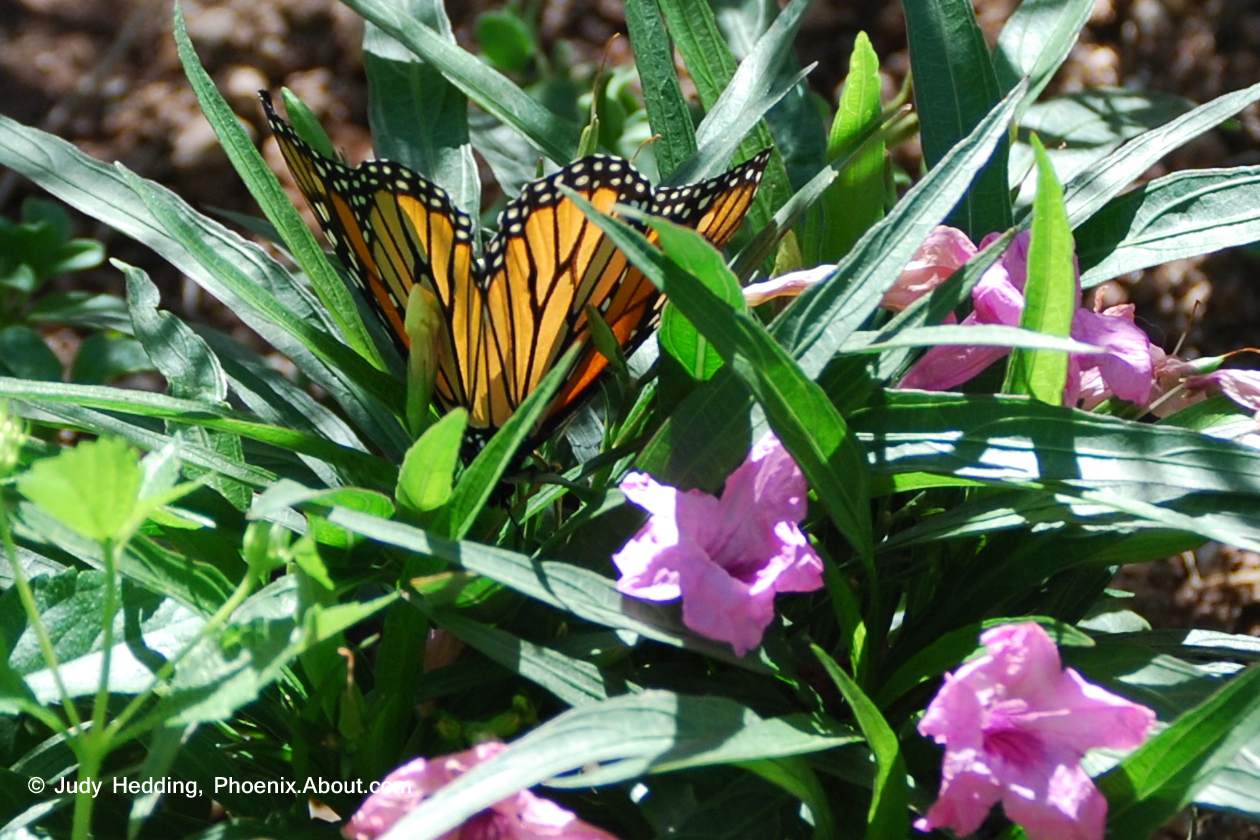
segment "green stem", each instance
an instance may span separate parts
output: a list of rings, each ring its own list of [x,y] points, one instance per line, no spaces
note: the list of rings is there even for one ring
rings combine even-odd
[[[49,633],[40,616],[31,588],[18,558],[9,523],[7,507],[0,503],[0,538],[13,570],[15,585],[29,624],[35,635],[46,664],[50,670],[68,720],[72,726],[77,727],[81,724],[81,720],[62,680],[59,664]]]
[[[71,840],[88,840],[91,836],[91,821],[94,803],[91,791],[83,784],[75,795]],[[101,763],[101,754],[98,750],[98,739],[92,736],[100,733],[89,732],[80,734],[83,740],[83,748],[79,756],[79,770],[78,777],[79,781],[94,780],[98,776]]]
[[[154,675],[152,682],[141,692],[135,696],[111,722],[105,732],[107,742],[111,743],[115,741],[122,729],[135,715],[163,683],[170,679],[179,663],[208,636],[219,628],[244,601],[252,590],[252,577],[246,576],[231,595],[201,627],[191,641],[176,654],[165,662]]]
[[[102,640],[102,663],[92,713],[92,731],[89,735],[102,732],[108,707],[109,681],[111,667],[114,617],[117,610],[117,541],[110,539],[102,542],[102,552],[105,573]],[[108,744],[107,737],[104,745]]]

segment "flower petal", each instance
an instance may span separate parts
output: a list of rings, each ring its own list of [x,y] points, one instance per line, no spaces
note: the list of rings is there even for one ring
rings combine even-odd
[[[1064,756],[1064,762],[1053,764],[1050,772],[1042,774],[1041,768],[1031,768],[1031,772],[1005,776],[1002,780],[1003,786],[1002,804],[1006,816],[1020,825],[1031,840],[1099,840],[1103,837],[1107,802],[1074,757]]]
[[[1008,354],[1009,348],[989,346],[970,346],[945,345],[931,348],[915,363],[897,385],[898,389],[916,389],[932,391],[949,390],[974,378]],[[964,326],[968,319],[964,319]]]
[[[1260,371],[1240,369],[1220,369],[1210,374],[1190,380],[1187,386],[1202,390],[1218,390],[1234,402],[1254,412],[1260,412]]]
[[[1081,368],[1097,368],[1111,391],[1122,399],[1141,405],[1149,400],[1155,376],[1150,340],[1144,332],[1130,320],[1118,315],[1096,313],[1080,307],[1073,317],[1072,336],[1086,343],[1104,348],[1107,352],[1103,354],[1077,356]]]
[[[934,228],[903,270],[894,284],[885,294],[880,305],[889,311],[900,311],[943,282],[977,253],[977,249],[965,233],[958,229],[943,225]]]
[[[624,594],[656,601],[674,600],[681,595],[678,576],[679,565],[694,561],[709,562],[708,555],[697,541],[713,533],[720,515],[718,499],[697,490],[684,492],[657,482],[645,473],[630,473],[619,485],[627,499],[651,514],[649,521],[611,558],[621,574],[617,586]]]
[[[942,767],[942,783],[938,797],[923,818],[915,823],[915,828],[923,832],[939,828],[949,828],[961,837],[975,832],[983,823],[992,807],[1001,798],[1002,790],[976,751],[966,750],[948,753]]]
[[[731,644],[737,655],[742,656],[759,645],[766,629],[774,618],[773,591],[753,595],[748,585],[732,576],[715,564],[691,564],[682,572],[683,622],[688,628],[705,637]]]

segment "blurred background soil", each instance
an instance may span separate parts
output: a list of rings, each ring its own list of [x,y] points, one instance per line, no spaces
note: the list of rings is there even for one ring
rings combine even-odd
[[[120,160],[143,175],[167,184],[200,209],[257,210],[225,158],[183,77],[169,31],[169,0],[0,0],[0,113],[55,132],[103,160]],[[190,33],[206,67],[256,137],[265,137],[255,91],[290,86],[309,104],[351,161],[370,155],[365,83],[360,63],[361,22],[334,0],[184,0]],[[1087,28],[1048,94],[1108,84],[1175,93],[1197,102],[1260,81],[1260,4],[1251,0],[1098,0]],[[1259,257],[1245,249],[1163,266],[1108,285],[1108,302],[1135,301],[1142,323],[1167,350],[1182,340],[1184,355],[1209,355],[1260,343],[1260,295],[1254,292]],[[1260,556],[1211,545],[1190,556],[1128,569],[1117,584],[1138,593],[1136,608],[1159,626],[1194,626],[1260,634]],[[887,97],[897,89],[908,66],[901,4],[882,0],[815,0],[797,46],[801,62],[819,61],[810,81],[823,96],[834,97],[843,78],[854,35],[867,30],[884,64]],[[566,55],[596,62],[610,36],[625,29],[618,0],[538,0],[538,37],[549,54],[563,41]],[[245,335],[231,314],[144,249],[84,218],[77,233],[105,240],[110,255],[145,266],[164,289],[164,305],[192,320],[204,320]],[[1253,108],[1227,126],[1184,147],[1148,174],[1151,178],[1175,169],[1260,164],[1260,112]],[[485,0],[452,0],[447,4],[462,45],[476,50],[472,24],[480,11],[503,5]],[[986,34],[993,39],[1015,4],[1014,0],[979,0],[975,5]],[[15,216],[21,199],[36,190],[10,173],[0,174],[0,213]],[[74,278],[76,285],[119,291],[118,273],[104,269]],[[624,38],[609,53],[613,63],[630,61]],[[287,179],[273,142],[263,145],[272,165]],[[898,160],[914,165],[914,148]]]

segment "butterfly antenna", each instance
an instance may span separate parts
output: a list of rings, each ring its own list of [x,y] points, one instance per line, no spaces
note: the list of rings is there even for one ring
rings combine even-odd
[[[639,154],[648,146],[662,139],[662,134],[656,133],[641,142],[630,159],[631,164],[635,163]]]

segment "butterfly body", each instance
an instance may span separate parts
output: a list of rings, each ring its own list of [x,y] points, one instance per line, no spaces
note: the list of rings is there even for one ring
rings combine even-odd
[[[340,260],[361,288],[403,355],[410,343],[403,319],[412,285],[420,282],[436,302],[445,329],[439,340],[434,396],[441,408],[466,407],[473,429],[497,429],[528,396],[567,348],[588,338],[587,308],[599,313],[623,348],[635,346],[651,329],[660,294],[564,192],[571,189],[605,214],[621,203],[696,228],[720,248],[741,224],[768,158],[768,150],[722,176],[690,186],[656,188],[626,160],[608,155],[589,155],[531,183],[498,214],[498,230],[479,257],[475,251],[472,219],[455,205],[445,190],[408,168],[385,160],[368,161],[353,168],[315,152],[276,114],[265,92],[263,106],[290,169]],[[592,346],[579,357],[548,413],[552,420],[576,404],[608,363]]]

